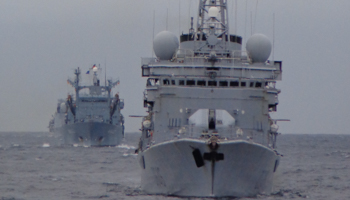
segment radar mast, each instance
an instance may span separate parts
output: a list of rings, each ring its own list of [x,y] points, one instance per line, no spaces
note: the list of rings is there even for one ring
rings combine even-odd
[[[199,8],[197,22],[197,36],[195,40],[197,44],[202,44],[200,45],[196,45],[195,51],[199,52],[205,50],[209,51],[223,49],[227,50],[227,46],[229,45],[229,31],[227,5],[227,0],[199,0]],[[204,45],[200,42],[206,40],[206,44]]]

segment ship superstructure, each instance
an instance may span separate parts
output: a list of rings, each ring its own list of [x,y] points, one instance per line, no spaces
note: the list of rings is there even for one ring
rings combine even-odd
[[[237,197],[254,196],[260,193],[269,194],[272,189],[273,175],[277,168],[280,157],[275,149],[277,132],[276,120],[271,119],[269,113],[277,110],[279,89],[275,87],[276,81],[281,80],[282,72],[282,61],[268,61],[272,47],[271,43],[267,37],[261,34],[256,34],[250,37],[246,45],[247,51],[242,51],[242,37],[235,35],[229,34],[229,26],[226,0],[200,0],[197,19],[197,28],[193,29],[193,17],[191,21],[191,28],[188,34],[180,35],[180,45],[176,36],[167,31],[160,32],[154,39],[154,51],[157,58],[142,58],[142,77],[148,77],[144,94],[144,105],[148,110],[148,115],[143,118],[142,129],[142,134],[139,145],[139,160],[142,170],[141,185],[144,190],[151,194],[163,194],[181,196],[215,197],[232,196]]]
[[[75,95],[68,95],[67,100],[59,99],[57,106],[57,110],[52,121],[49,122],[54,131],[62,135],[64,144],[73,145],[75,144],[87,146],[114,146],[119,144],[124,136],[124,118],[120,111],[124,107],[124,103],[123,99],[120,99],[118,93],[112,98],[112,89],[120,82],[118,81],[106,80],[105,85],[101,85],[98,72],[102,70],[95,65],[86,73],[91,73],[92,77],[92,85],[81,85],[81,71],[79,68],[75,69],[75,76],[74,80],[68,79],[68,83],[75,88]]]

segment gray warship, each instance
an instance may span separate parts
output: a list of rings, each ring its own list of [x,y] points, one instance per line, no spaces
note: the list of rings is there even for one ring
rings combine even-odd
[[[80,84],[81,80],[81,71],[78,67],[74,72],[75,76],[74,80],[67,79],[68,84],[69,84],[75,88],[75,97],[69,94],[66,100],[62,99],[58,100],[57,110],[49,124],[50,131],[61,135],[65,144],[70,145],[95,146],[114,146],[119,144],[124,137],[124,118],[120,111],[124,107],[124,103],[123,99],[120,99],[117,93],[113,98],[111,90],[120,82],[118,81],[106,80],[104,86],[101,85],[98,73],[102,69],[95,65],[86,72],[92,75],[93,84],[88,86]]]
[[[138,157],[141,168],[141,186],[144,191],[150,194],[160,194],[189,197],[246,197],[272,193],[273,178],[278,166],[281,155],[276,151],[276,141],[278,126],[275,119],[270,118],[270,113],[277,111],[279,89],[276,88],[276,82],[282,78],[282,61],[268,60],[272,50],[272,45],[269,39],[263,34],[253,34],[246,43],[246,51],[242,51],[242,37],[230,34],[226,0],[200,0],[197,19],[197,28],[193,29],[193,18],[191,18],[191,27],[188,34],[182,34],[179,41],[175,35],[168,31],[159,32],[154,38],[153,47],[156,58],[142,58],[142,77],[148,77],[144,94],[144,106],[149,114],[143,117],[142,124],[142,133],[138,149]]]

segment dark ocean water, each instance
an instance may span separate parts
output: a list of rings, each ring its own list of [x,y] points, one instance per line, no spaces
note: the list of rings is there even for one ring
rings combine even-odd
[[[140,189],[140,169],[134,151],[138,142],[139,134],[133,133],[128,133],[122,145],[115,147],[92,148],[88,147],[66,147],[61,145],[60,139],[49,133],[13,133],[0,133],[0,200],[23,200],[52,199],[56,200],[81,199],[97,199],[110,200],[114,199],[159,200],[168,200],[189,199],[196,200],[204,198],[184,198],[146,195]],[[283,156],[275,177],[273,194],[267,196],[263,195],[252,198],[242,198],[239,200],[264,200],[307,199],[324,200],[332,199],[343,200],[350,199],[350,135],[337,135],[325,134],[307,135],[285,134],[278,137],[278,150]]]

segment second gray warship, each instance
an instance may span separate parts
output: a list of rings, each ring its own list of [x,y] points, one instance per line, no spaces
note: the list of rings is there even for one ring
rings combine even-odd
[[[242,51],[242,37],[229,33],[229,26],[226,0],[199,0],[199,6],[197,20],[197,28],[193,29],[193,17],[191,21],[191,27],[188,34],[182,34],[179,41],[175,35],[168,31],[161,32],[154,38],[153,47],[157,58],[142,58],[142,77],[148,77],[144,94],[144,105],[148,110],[148,115],[143,118],[142,129],[138,152],[141,169],[141,185],[144,191],[150,194],[161,194],[179,196],[210,197],[240,197],[255,196],[259,194],[268,194],[272,191],[274,174],[279,164],[280,156],[276,150],[277,125],[275,120],[271,118],[269,113],[277,110],[279,89],[275,87],[277,81],[282,79],[282,61],[267,60],[271,53],[272,45],[269,39],[263,34],[253,34],[246,43],[246,51]]]
[[[85,86],[81,85],[81,71],[79,68],[75,69],[75,79],[73,80],[68,79],[68,83],[75,88],[75,97],[69,94],[66,100],[62,99],[58,101],[56,112],[49,124],[50,131],[60,134],[63,138],[64,144],[72,145],[95,146],[114,146],[120,143],[124,136],[124,118],[120,111],[124,107],[124,103],[123,99],[120,99],[117,93],[113,98],[110,91],[120,82],[118,81],[107,80],[104,87],[101,85],[98,76],[98,72],[101,69],[94,65],[87,73],[91,73],[93,81],[93,85]]]

